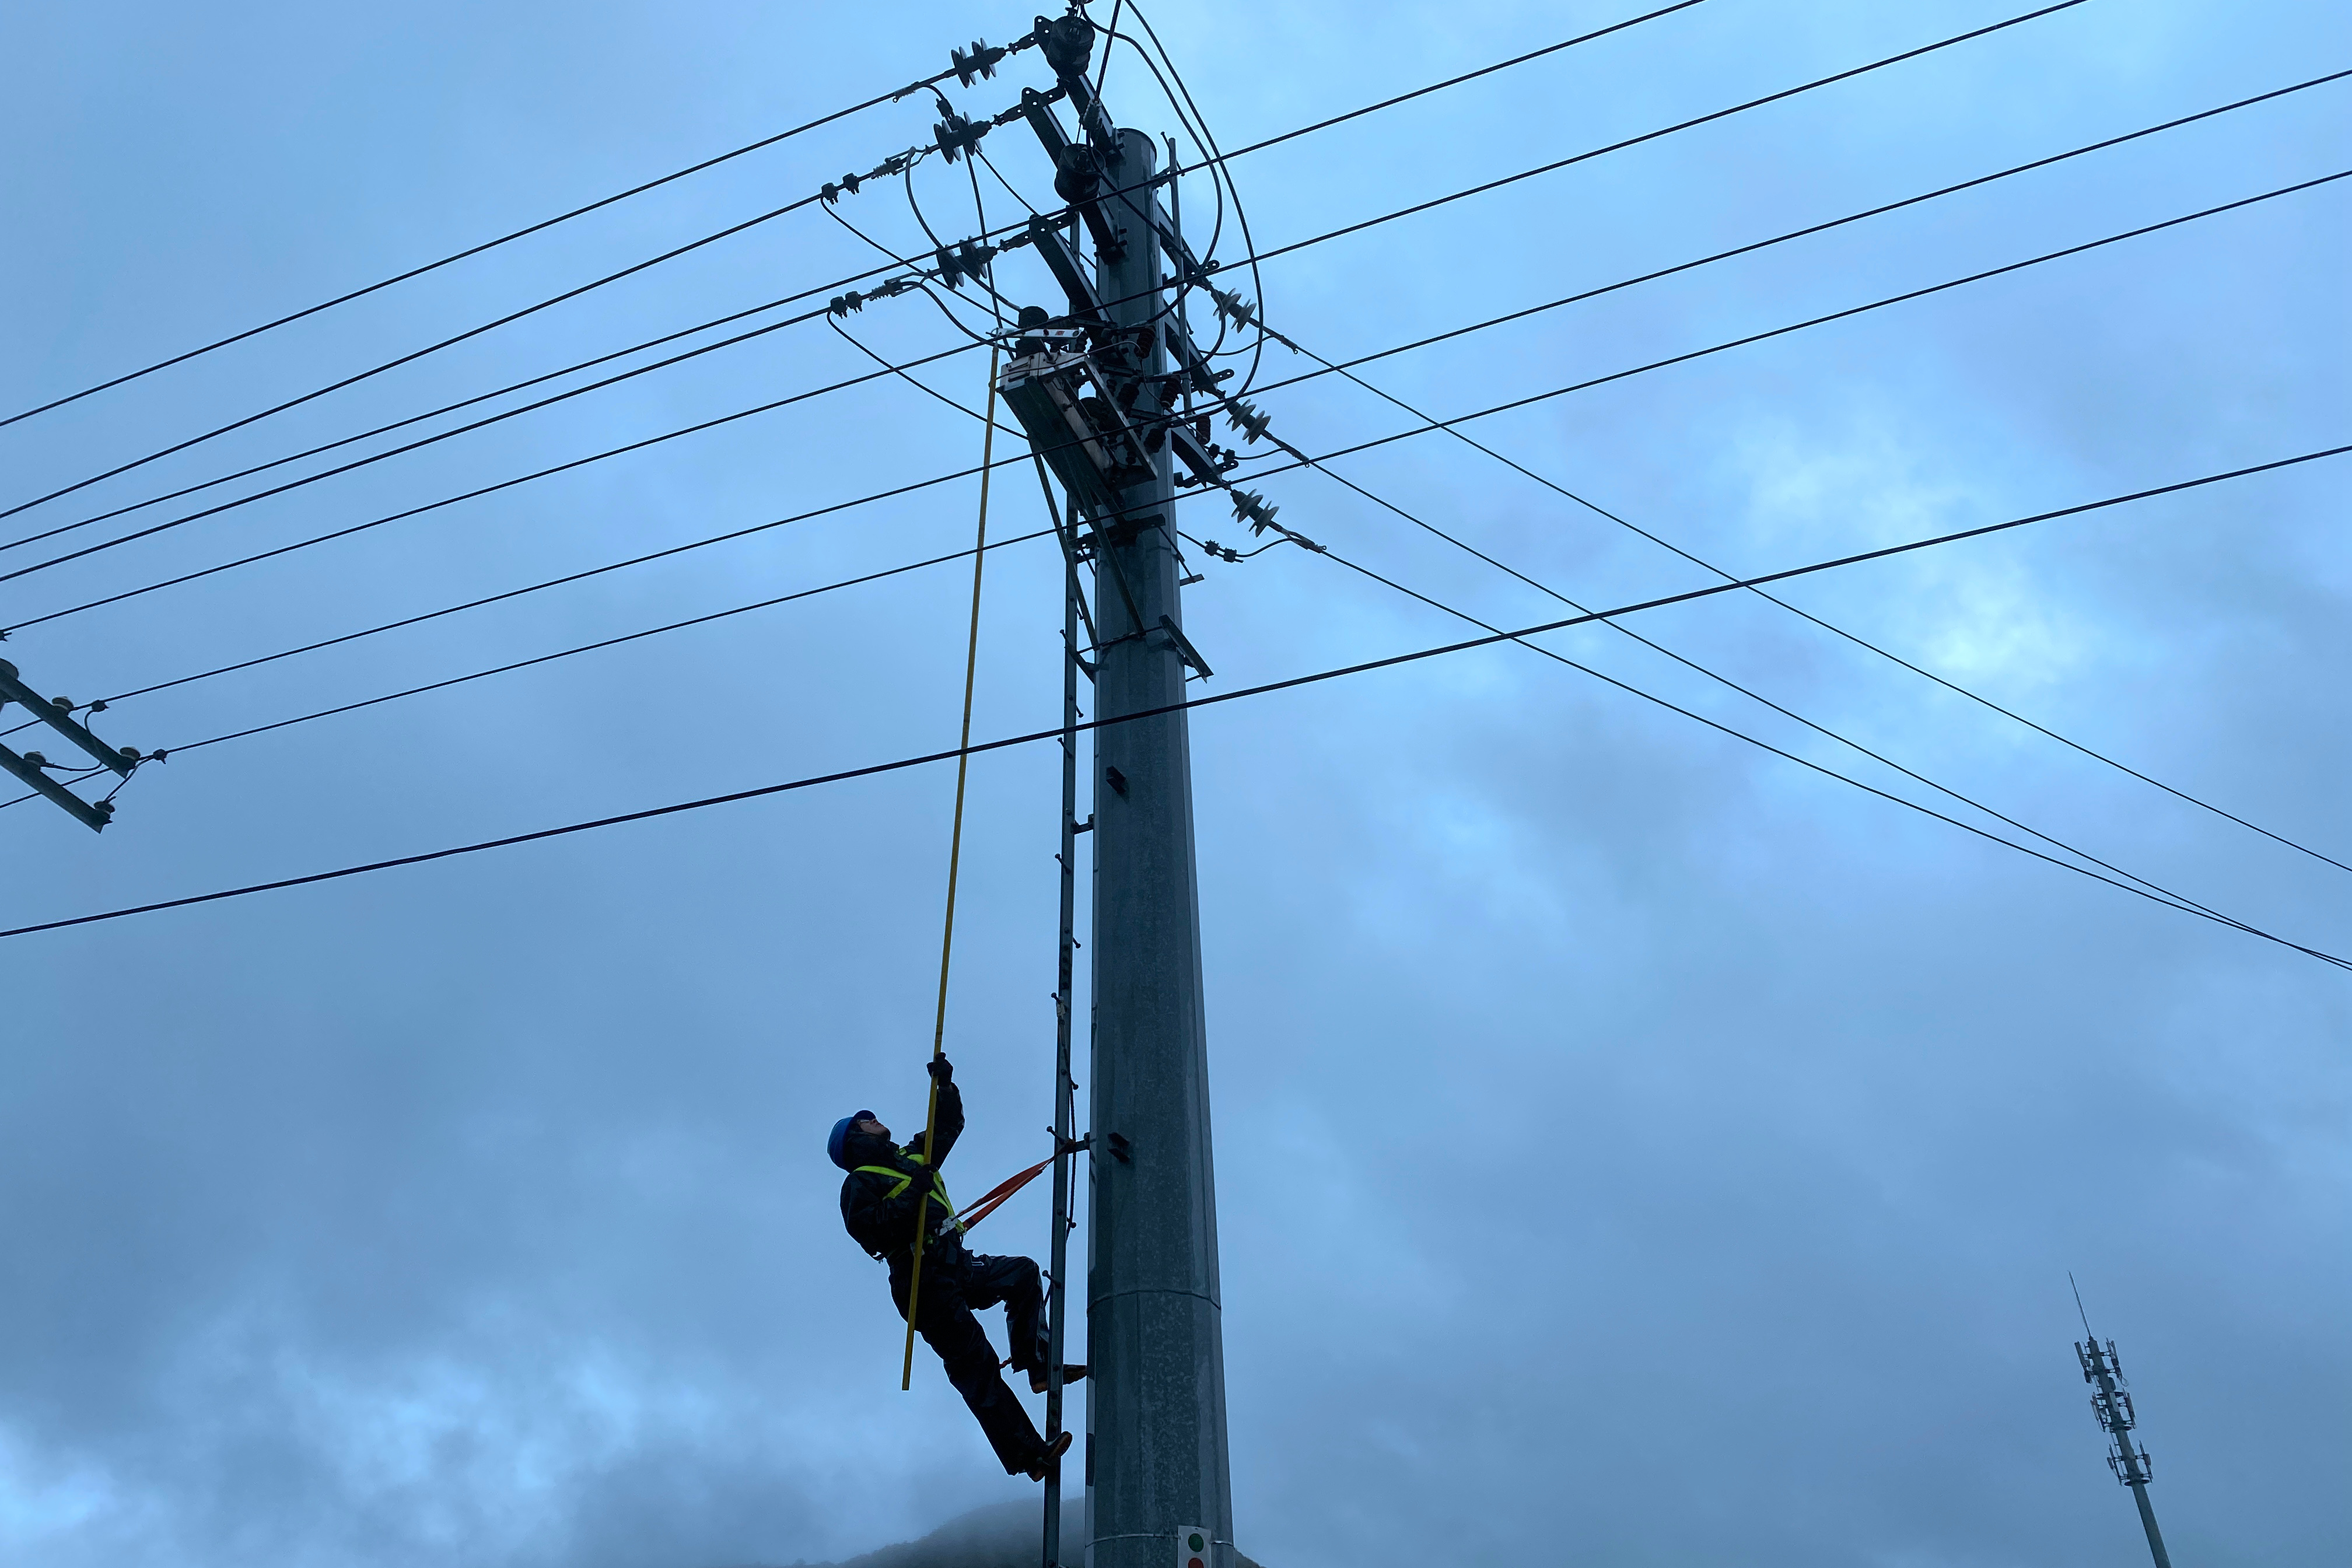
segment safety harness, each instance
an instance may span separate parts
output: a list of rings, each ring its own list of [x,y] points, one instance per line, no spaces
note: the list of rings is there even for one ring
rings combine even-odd
[[[944,1234],[950,1226],[961,1233],[978,1224],[1052,1164],[1051,1157],[1014,1174],[979,1199],[961,1216],[957,1215],[949,1198],[941,1173],[933,1169],[930,1194],[944,1216],[933,1230],[934,1238]],[[894,1184],[884,1195],[886,1201],[898,1197],[913,1184],[915,1173],[891,1167],[869,1166],[855,1167],[855,1173],[872,1173],[894,1179]],[[887,1260],[887,1254],[869,1253],[878,1260]],[[921,1164],[921,1157],[909,1152],[908,1157]]]
[[[930,1169],[929,1196],[940,1216],[930,1226],[930,1237],[934,1241],[946,1235],[950,1228],[959,1233],[965,1228],[963,1222],[957,1218],[944,1183],[943,1174],[936,1169]],[[917,1173],[891,1167],[867,1165],[855,1168],[854,1173],[872,1173],[893,1179],[894,1184],[883,1194],[886,1202],[899,1197],[913,1185]],[[908,1157],[919,1166],[925,1165],[920,1156],[910,1152]],[[869,1256],[887,1262],[887,1253],[871,1252]]]

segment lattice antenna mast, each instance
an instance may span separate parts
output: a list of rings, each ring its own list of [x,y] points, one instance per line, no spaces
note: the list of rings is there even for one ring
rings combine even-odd
[[[2113,1340],[2102,1342],[2091,1332],[2077,1287],[2074,1292],[2087,1337],[2074,1346],[2085,1383],[2092,1384],[2090,1404],[2103,1431],[2110,1436],[2106,1462],[2117,1480],[2132,1491],[2156,1568],[2172,1568],[2147,1493],[2152,1469],[2148,1454],[2130,1436],[2136,1426],[2136,1411]]]

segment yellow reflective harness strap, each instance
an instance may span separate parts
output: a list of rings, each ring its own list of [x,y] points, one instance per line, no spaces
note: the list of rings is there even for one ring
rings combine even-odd
[[[855,1173],[872,1173],[894,1179],[896,1184],[884,1195],[885,1202],[898,1197],[913,1184],[915,1173],[890,1167],[863,1166],[856,1168]],[[933,1169],[929,1194],[940,1206],[946,1222],[954,1224],[959,1231],[963,1228],[961,1221],[956,1218],[944,1182],[942,1173]]]

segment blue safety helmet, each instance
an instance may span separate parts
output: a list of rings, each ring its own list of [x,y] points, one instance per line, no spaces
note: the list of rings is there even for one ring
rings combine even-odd
[[[845,1142],[852,1127],[857,1121],[873,1118],[876,1113],[870,1110],[862,1110],[843,1118],[835,1123],[827,1141],[828,1158],[838,1167],[846,1171],[854,1169],[845,1152]]]

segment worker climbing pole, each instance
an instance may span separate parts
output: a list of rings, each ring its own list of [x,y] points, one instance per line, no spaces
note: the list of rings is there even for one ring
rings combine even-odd
[[[949,1197],[941,1169],[964,1128],[963,1108],[944,1043],[969,757],[960,755],[951,830],[940,975],[925,1126],[919,1146],[899,1147],[872,1110],[860,1110],[835,1123],[827,1154],[845,1173],[840,1199],[845,1226],[870,1255],[888,1265],[893,1299],[907,1321],[901,1387],[911,1388],[914,1339],[919,1331],[934,1349],[1008,1472],[1044,1480],[1070,1442],[1066,1433],[1042,1438],[1001,1374],[999,1363],[973,1309],[1005,1306],[1013,1369],[1028,1374],[1033,1393],[1046,1389],[1048,1358],[1040,1270],[1029,1258],[975,1255],[963,1245],[966,1232],[1052,1162],[1043,1162],[1001,1184],[959,1217]],[[960,747],[969,747],[985,553],[996,357],[992,354]],[[1055,1384],[1085,1376],[1085,1368],[1055,1366]]]

